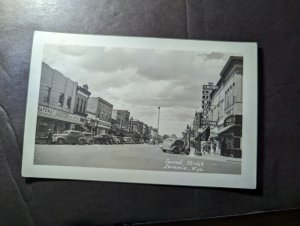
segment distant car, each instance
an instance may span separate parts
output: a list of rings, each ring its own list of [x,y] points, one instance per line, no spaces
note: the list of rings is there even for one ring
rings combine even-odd
[[[113,141],[111,136],[106,134],[102,134],[104,135],[98,135],[94,136],[94,143],[99,144],[113,144]]]
[[[53,135],[52,139],[53,143],[62,144],[77,144],[79,143],[79,139],[84,136],[81,132],[73,130],[67,130],[59,134],[53,134]]]
[[[154,144],[152,145],[158,144],[158,140],[156,139],[150,139],[148,143],[149,144]]]
[[[181,152],[185,152],[187,154],[185,149],[185,145],[184,141],[178,139],[172,138],[168,138],[164,140],[162,145],[161,146],[162,151],[164,152],[169,151],[167,152],[171,152],[175,154],[179,154]]]
[[[130,137],[124,137],[125,143],[128,144],[133,144],[134,142],[132,138]]]
[[[79,144],[90,144],[88,145],[94,144],[94,138],[92,134],[93,133],[83,132],[82,131],[83,137],[80,137],[79,140]]]
[[[116,137],[120,140],[121,144],[125,144],[126,143],[124,138],[120,136]]]
[[[119,137],[113,136],[112,135],[112,140],[114,144],[121,144],[121,141],[117,138]]]

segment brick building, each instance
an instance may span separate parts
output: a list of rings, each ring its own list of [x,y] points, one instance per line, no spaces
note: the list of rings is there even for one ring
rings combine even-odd
[[[211,137],[217,141],[217,148],[221,155],[228,155],[232,156],[241,157],[242,149],[241,151],[242,125],[242,103],[243,69],[243,58],[241,57],[231,56],[223,68],[220,74],[220,79],[217,84],[217,89],[212,91],[210,94],[211,103],[210,110],[209,119],[217,124],[214,126],[210,126],[210,131]]]
[[[112,116],[111,116],[115,123],[114,122],[115,127],[119,129],[123,129],[128,130],[129,128],[129,124],[130,112],[126,110],[122,110],[114,109],[112,111]]]
[[[42,139],[46,137],[50,128],[54,133],[60,133],[68,129],[75,129],[76,126],[84,126],[85,121],[85,117],[82,115],[74,114],[75,102],[77,96],[77,92],[79,87],[77,82],[72,81],[72,80],[43,62],[42,65],[39,96],[38,111],[37,123],[36,132],[36,136],[37,140]]]
[[[87,110],[87,125],[90,130],[95,134],[107,134],[111,128],[111,119],[113,107],[113,105],[105,100],[99,97],[91,97],[88,99]]]

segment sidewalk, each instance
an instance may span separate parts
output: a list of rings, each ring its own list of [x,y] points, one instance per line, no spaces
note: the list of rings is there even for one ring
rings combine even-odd
[[[225,161],[232,162],[237,162],[237,163],[241,162],[241,158],[236,158],[224,156],[219,155],[221,154],[216,154],[210,153],[212,154],[206,154],[201,156],[199,155],[195,155],[195,148],[192,148],[191,146],[191,150],[189,156],[199,159],[211,160],[218,161],[227,162]]]

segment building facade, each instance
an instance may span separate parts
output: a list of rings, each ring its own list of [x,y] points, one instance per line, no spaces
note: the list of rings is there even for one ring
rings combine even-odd
[[[194,137],[196,137],[198,133],[200,128],[202,127],[202,123],[201,123],[203,119],[203,113],[201,112],[197,112],[196,110],[193,122],[193,124],[192,128]]]
[[[241,157],[242,153],[242,115],[243,115],[242,108],[242,99],[243,77],[243,58],[239,57],[231,56],[223,68],[220,74],[220,79],[217,84],[217,89],[212,91],[210,94],[211,103],[210,108],[209,119],[216,124],[210,126],[210,136],[216,143],[216,149],[221,155],[230,156]]]
[[[74,114],[80,116],[80,117],[85,119],[87,116],[87,106],[88,100],[91,94],[92,93],[88,91],[88,86],[86,85],[82,85],[84,86],[77,86],[77,90],[76,94],[75,103]],[[88,128],[84,125],[76,125],[75,128],[75,130],[82,131],[88,131]],[[85,120],[84,121],[85,123]]]
[[[88,99],[87,110],[87,126],[92,133],[96,135],[99,134],[107,134],[111,128],[111,119],[112,115],[113,105],[105,100],[99,97],[91,97]]]
[[[50,66],[43,62],[42,65],[39,96],[38,111],[37,123],[36,130],[36,139],[44,139],[47,135],[48,131],[50,130],[54,133],[60,133],[68,129],[75,129],[76,126],[84,125],[85,117],[81,115],[74,114],[75,102],[77,94],[78,84],[58,71],[50,67]]]
[[[138,134],[142,135],[143,133],[143,129],[144,123],[141,121],[136,119],[132,119],[131,124],[131,131],[133,131],[137,133]]]
[[[114,124],[116,128],[128,130],[129,128],[129,124],[130,112],[126,110],[121,110],[113,109],[111,118],[114,120]]]

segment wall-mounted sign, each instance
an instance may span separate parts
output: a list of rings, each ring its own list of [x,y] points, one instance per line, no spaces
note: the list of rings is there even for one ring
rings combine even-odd
[[[203,120],[201,121],[202,125],[218,126],[217,125],[217,121],[205,120]]]
[[[40,113],[43,113],[48,115],[52,115],[52,116],[56,115],[56,110],[41,106],[39,106],[38,109]]]

